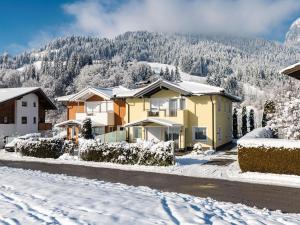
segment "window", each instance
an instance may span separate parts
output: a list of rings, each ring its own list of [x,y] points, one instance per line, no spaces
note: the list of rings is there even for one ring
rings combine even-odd
[[[182,98],[179,100],[180,104],[180,109],[182,110],[186,108],[186,99],[184,98]]]
[[[8,122],[8,117],[6,116],[4,116],[3,120],[4,124],[7,124]]]
[[[133,137],[134,139],[141,138],[142,138],[142,128],[140,127],[133,127]]]
[[[222,139],[221,133],[221,129],[220,126],[217,130],[217,137],[220,142]]]
[[[21,120],[22,124],[27,124],[27,117],[22,117]]]
[[[207,140],[206,129],[205,127],[194,127],[193,135],[193,139],[196,140],[202,140],[206,141]]]
[[[22,101],[22,107],[27,107],[27,102],[26,101]]]
[[[36,124],[36,117],[33,117],[33,124]]]
[[[92,114],[100,111],[99,104],[98,102],[86,102],[86,113],[88,114]]]
[[[36,107],[36,102],[33,102],[33,107]]]
[[[107,111],[114,111],[113,104],[113,102],[107,102]]]
[[[157,111],[165,109],[167,109],[168,104],[168,100],[166,99],[154,98],[150,100],[152,101],[150,103],[151,107],[151,111]]]

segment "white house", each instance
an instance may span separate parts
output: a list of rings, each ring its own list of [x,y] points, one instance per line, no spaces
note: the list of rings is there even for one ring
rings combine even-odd
[[[0,88],[0,147],[3,147],[4,142],[5,138],[9,136],[13,136],[22,135],[30,133],[36,133],[42,131],[48,130],[52,128],[52,123],[45,123],[45,114],[46,110],[55,110],[56,107],[40,88],[36,87],[32,87],[28,88]]]

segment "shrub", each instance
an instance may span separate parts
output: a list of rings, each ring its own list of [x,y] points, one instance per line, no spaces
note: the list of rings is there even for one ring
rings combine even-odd
[[[59,158],[63,153],[63,146],[64,142],[63,139],[51,138],[42,138],[36,141],[30,140],[22,140],[18,141],[16,147],[16,151],[20,153],[25,156],[29,156],[41,158]]]
[[[296,149],[289,149],[281,147],[282,148],[272,147],[266,147],[262,146],[258,147],[248,147],[238,146],[238,159],[240,167],[243,172],[249,171],[256,172],[272,173],[285,174],[289,174],[300,175],[300,148]]]
[[[63,153],[67,153],[71,155],[75,155],[74,154],[75,149],[79,148],[77,147],[79,146],[72,141],[70,140],[65,140],[63,146]]]
[[[123,164],[129,164],[152,165],[167,166],[175,163],[174,159],[174,155],[171,142],[148,143],[137,143],[129,144],[124,142],[118,143],[99,143],[94,140],[84,140],[80,139],[79,144],[80,158],[85,161],[108,162],[118,163]]]
[[[193,146],[193,151],[197,154],[203,154],[204,152],[204,150],[201,144],[202,143],[195,143]]]

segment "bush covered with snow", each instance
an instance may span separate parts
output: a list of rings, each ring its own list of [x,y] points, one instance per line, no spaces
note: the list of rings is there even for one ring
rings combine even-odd
[[[42,158],[55,158],[55,159],[59,157],[63,154],[63,149],[64,141],[63,139],[55,138],[41,138],[38,140],[21,140],[17,142],[16,147],[16,152],[18,152],[25,156],[28,156]]]
[[[70,140],[65,140],[63,146],[63,153],[67,153],[71,155],[74,155],[75,148],[76,150],[78,147],[78,145],[72,141]]]
[[[174,154],[172,146],[173,142],[157,142],[159,143],[151,142],[127,143],[126,142],[114,143],[100,143],[95,140],[87,140],[79,139],[79,150],[80,158],[85,161],[108,162],[126,164],[152,165],[163,166],[167,166],[175,164]]]
[[[196,154],[203,154],[204,152],[204,150],[201,143],[195,143],[193,146],[193,152]]]
[[[274,173],[285,174],[289,174],[300,175],[300,141],[296,140],[289,140],[272,138],[273,136],[273,132],[270,128],[266,127],[267,128],[258,128],[246,135],[238,141],[238,159],[241,170],[244,172],[250,171],[255,172]]]

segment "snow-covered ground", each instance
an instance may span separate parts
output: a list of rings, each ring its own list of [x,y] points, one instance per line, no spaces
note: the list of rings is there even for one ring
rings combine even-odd
[[[213,155],[195,155],[191,154],[183,156],[176,157],[176,165],[167,167],[153,166],[129,165],[124,165],[112,163],[98,162],[90,162],[79,160],[78,157],[70,156],[66,154],[57,159],[45,159],[21,156],[19,154],[3,151],[5,150],[0,150],[0,159],[22,161],[36,161],[48,163],[67,164],[72,164],[106,168],[113,168],[125,170],[129,170],[153,172],[171,174],[186,176],[222,179],[236,181],[255,183],[292,187],[296,187],[300,188],[300,176],[292,175],[285,175],[250,172],[242,173],[237,162],[237,155],[229,154],[229,155],[222,152],[218,152]],[[226,166],[210,165],[205,164],[206,162],[214,160],[221,160],[228,159],[235,160],[234,162]],[[236,149],[232,149],[232,153],[236,152]]]
[[[99,181],[61,175],[53,175],[36,171],[17,169],[2,167],[0,171],[0,224],[123,224],[235,224],[300,224],[300,214],[284,214],[279,211],[274,211],[262,210],[245,206],[241,204],[235,204],[215,201],[209,198],[200,198],[182,194],[162,192],[145,187],[134,187],[121,184],[115,184]]]

